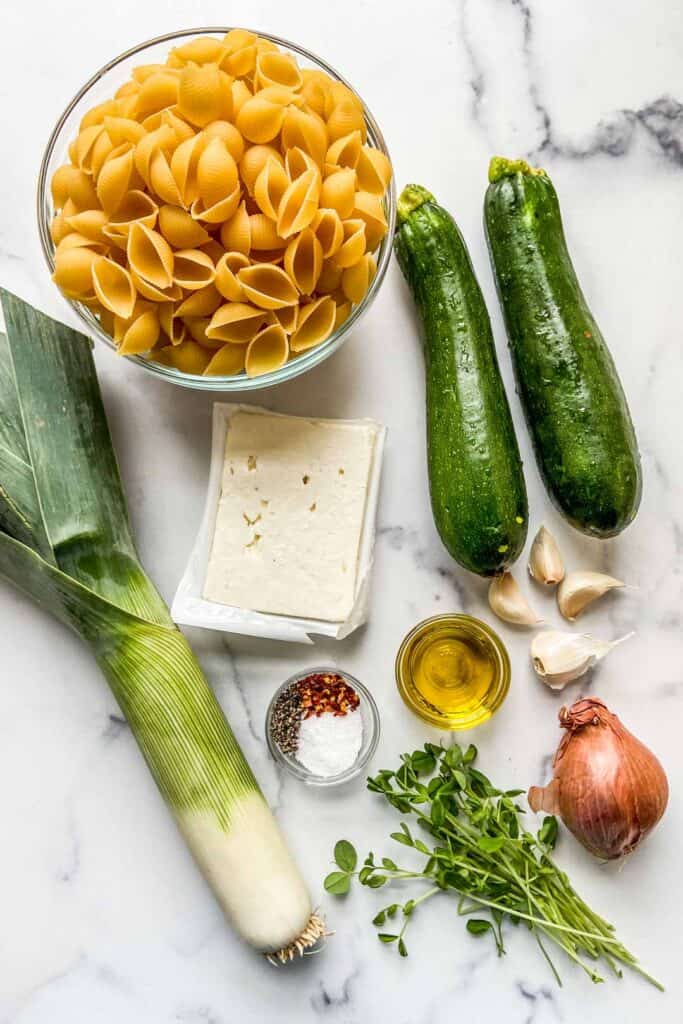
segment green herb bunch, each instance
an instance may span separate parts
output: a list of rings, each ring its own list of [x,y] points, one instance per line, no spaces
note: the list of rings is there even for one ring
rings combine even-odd
[[[605,979],[592,964],[601,960],[620,978],[620,963],[634,969],[657,987],[662,987],[640,967],[636,959],[615,937],[613,926],[597,915],[575,892],[568,879],[550,857],[558,835],[556,818],[547,816],[535,834],[522,828],[523,809],[515,802],[523,790],[499,790],[473,765],[478,751],[471,744],[465,751],[456,743],[446,749],[427,742],[423,749],[402,756],[398,771],[384,770],[368,780],[368,789],[383,796],[401,815],[415,815],[428,841],[415,837],[405,822],[390,837],[426,858],[420,869],[403,868],[385,856],[378,863],[371,852],[359,870],[357,853],[350,842],[341,839],[334,848],[338,870],[326,876],[325,890],[338,896],[347,893],[354,877],[369,888],[379,888],[393,881],[418,880],[427,883],[427,889],[404,903],[392,903],[382,908],[373,919],[381,943],[395,944],[400,956],[407,956],[405,932],[417,906],[440,893],[458,893],[457,914],[467,917],[466,929],[474,936],[491,935],[499,955],[504,953],[503,921],[525,925],[532,932],[558,983],[562,984],[546,946],[546,941],[557,945],[597,983]],[[394,929],[385,930],[388,921],[399,921]]]

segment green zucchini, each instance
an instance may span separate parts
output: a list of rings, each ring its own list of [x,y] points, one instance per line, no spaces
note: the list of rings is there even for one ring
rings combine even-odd
[[[524,161],[509,161],[496,156],[491,162],[485,204],[485,224],[492,263],[507,329],[519,391],[542,475],[553,502],[575,528],[595,537],[610,537],[622,531],[637,514],[642,488],[640,462],[636,438],[626,399],[610,354],[584,298],[567,249],[557,195],[545,171],[533,169]]]
[[[427,435],[428,465],[432,510],[440,539],[453,558],[470,571],[486,576],[499,574],[518,557],[526,540],[528,512],[527,497],[517,441],[497,360],[489,317],[464,240],[453,219],[422,186],[408,185],[399,198],[397,229],[394,244],[398,261],[414,297],[423,327],[426,379]]]

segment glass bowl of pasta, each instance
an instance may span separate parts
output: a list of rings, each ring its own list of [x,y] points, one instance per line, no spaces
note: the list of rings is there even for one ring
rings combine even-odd
[[[111,61],[91,78],[63,112],[49,140],[38,177],[38,217],[41,245],[53,279],[91,334],[153,374],[185,387],[219,391],[241,391],[269,386],[302,374],[340,348],[375,298],[389,263],[397,199],[388,151],[377,122],[353,88],[323,60],[291,42],[251,30],[208,27],[170,33],[138,45]]]

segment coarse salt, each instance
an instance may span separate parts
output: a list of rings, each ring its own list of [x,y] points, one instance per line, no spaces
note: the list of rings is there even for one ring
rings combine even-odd
[[[310,773],[319,777],[331,777],[339,774],[352,767],[355,762],[362,745],[363,731],[362,714],[356,709],[340,716],[327,712],[301,721],[296,758]]]

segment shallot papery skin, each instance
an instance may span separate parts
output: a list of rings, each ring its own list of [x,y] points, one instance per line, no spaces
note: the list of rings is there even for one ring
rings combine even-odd
[[[579,700],[568,709],[564,706],[559,713],[560,724],[566,731],[559,745],[553,764],[553,779],[547,787],[531,787],[528,793],[529,804],[533,811],[541,810],[558,815],[580,843],[597,857],[610,861],[633,851],[661,819],[668,801],[668,781],[660,762],[651,751],[627,730],[616,715],[598,698],[588,697]]]

